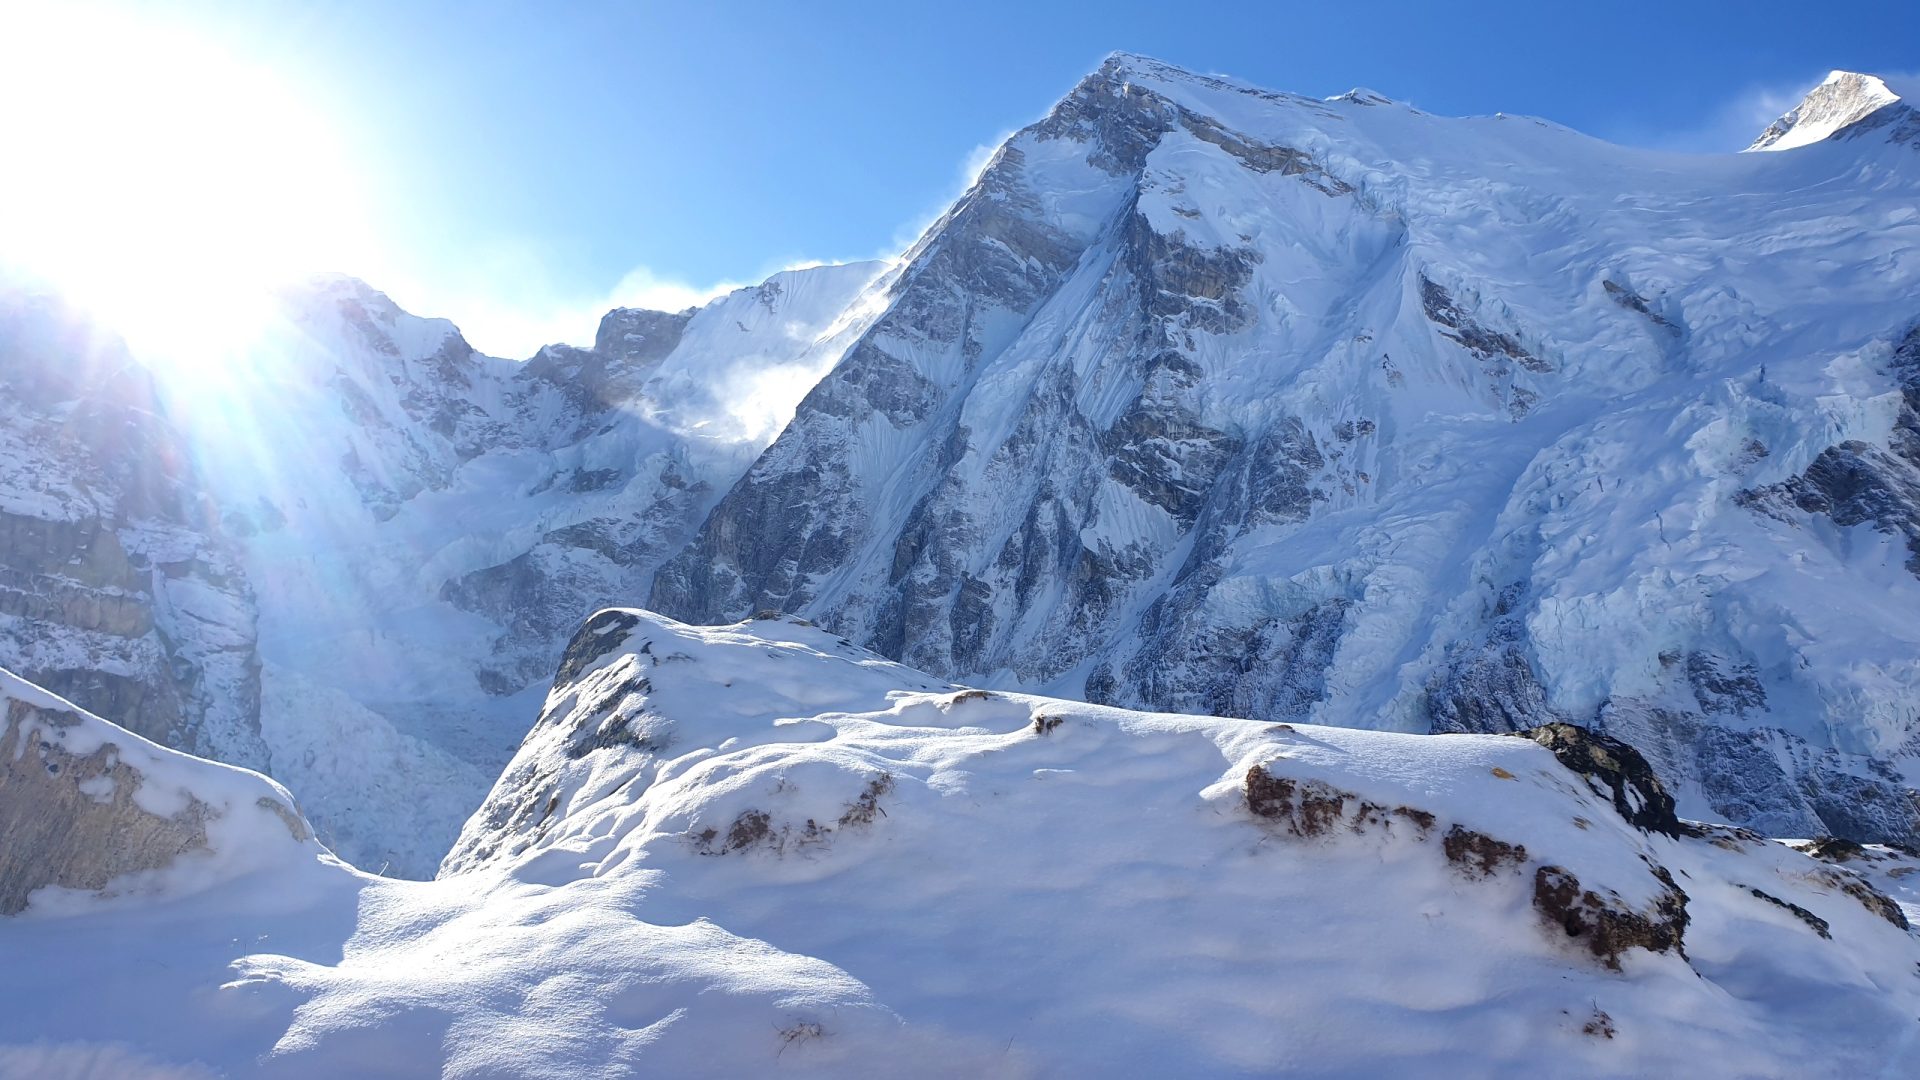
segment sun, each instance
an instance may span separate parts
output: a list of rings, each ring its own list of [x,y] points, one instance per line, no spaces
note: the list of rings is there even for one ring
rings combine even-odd
[[[123,334],[139,354],[165,364],[211,365],[266,313],[274,289],[309,273],[361,265],[368,251],[356,179],[332,126],[273,73],[179,30],[133,19],[9,5],[0,8],[0,145],[7,146],[7,167],[0,170],[0,265],[51,286]]]

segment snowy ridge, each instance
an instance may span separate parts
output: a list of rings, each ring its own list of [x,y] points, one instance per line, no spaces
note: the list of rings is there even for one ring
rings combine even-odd
[[[782,617],[702,629],[634,610],[600,612],[573,639],[543,716],[436,882],[385,881],[312,860],[169,903],[78,911],[60,920],[0,920],[0,948],[20,959],[0,1022],[0,1066],[56,1051],[80,1055],[102,1040],[155,1065],[192,1062],[269,1077],[706,1074],[1082,1076],[1093,1071],[1478,1076],[1570,1075],[1837,1076],[1909,1071],[1920,949],[1903,910],[1860,873],[1903,888],[1915,864],[1885,850],[1822,846],[1822,860],[1739,830],[1683,823],[1631,750],[1566,729],[1523,737],[1406,735],[1132,711],[954,686],[870,654],[819,628]]]

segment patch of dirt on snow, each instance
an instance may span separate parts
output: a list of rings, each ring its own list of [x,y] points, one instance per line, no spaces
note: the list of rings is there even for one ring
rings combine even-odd
[[[700,854],[721,855],[757,847],[769,847],[777,855],[784,855],[790,847],[803,848],[824,844],[836,829],[871,825],[876,818],[887,816],[878,799],[894,789],[894,777],[889,773],[882,773],[871,780],[847,806],[834,825],[823,825],[810,818],[800,827],[785,825],[775,826],[772,814],[762,809],[748,809],[738,814],[723,834],[718,828],[709,827],[691,836],[694,847]]]

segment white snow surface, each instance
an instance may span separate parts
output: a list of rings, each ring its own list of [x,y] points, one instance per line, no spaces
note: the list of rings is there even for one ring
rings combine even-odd
[[[375,879],[328,859],[279,860],[191,895],[0,921],[0,1069],[78,1077],[90,1061],[134,1062],[160,1075],[546,1077],[787,1074],[833,1076],[1301,1075],[1826,1077],[1909,1074],[1915,1067],[1920,944],[1843,890],[1852,874],[1732,829],[1678,839],[1639,832],[1541,746],[1512,737],[1407,735],[1126,711],[1017,694],[968,692],[854,648],[830,633],[786,619],[698,629],[638,611],[597,616],[512,766],[436,882]],[[1640,909],[1661,890],[1649,868],[1665,866],[1688,896],[1685,955],[1629,950],[1613,972],[1529,906],[1537,866],[1558,865],[1623,908]],[[1253,768],[1350,794],[1335,828],[1305,837],[1249,812],[1242,783]],[[1456,826],[1525,847],[1524,862],[1481,875],[1446,859],[1441,838]],[[1431,812],[1429,828],[1402,814],[1361,821],[1361,802]],[[1825,922],[1830,939],[1786,908],[1753,895],[1756,888]],[[575,755],[569,739],[616,732],[628,735]],[[488,822],[518,815],[533,797],[532,818],[501,830]]]

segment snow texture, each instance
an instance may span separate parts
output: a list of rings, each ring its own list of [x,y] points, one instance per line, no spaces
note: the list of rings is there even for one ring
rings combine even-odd
[[[637,610],[599,613],[574,637],[537,725],[435,882],[374,879],[327,859],[262,860],[261,872],[138,906],[76,906],[0,921],[0,949],[11,961],[0,1020],[0,1064],[57,1076],[128,1061],[164,1075],[546,1077],[653,1075],[990,1075],[1855,1076],[1911,1073],[1920,952],[1901,908],[1868,880],[1906,881],[1902,858],[1875,849],[1850,864],[1723,827],[1638,828],[1622,817],[1605,771],[1575,772],[1539,742],[1495,735],[1425,736],[1151,713],[958,687],[903,667],[789,617],[698,629]],[[1658,786],[1639,783],[1628,809],[1659,803]]]

